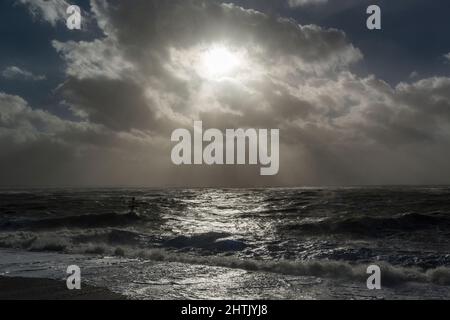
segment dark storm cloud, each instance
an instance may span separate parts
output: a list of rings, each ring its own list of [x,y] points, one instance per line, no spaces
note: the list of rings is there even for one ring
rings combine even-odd
[[[200,45],[224,42],[231,46],[248,48],[263,67],[276,62],[282,67],[290,69],[289,61],[309,70],[314,67],[317,72],[342,67],[361,58],[360,52],[347,42],[343,32],[336,30],[325,30],[315,26],[300,26],[289,20],[273,19],[263,14],[230,5],[219,5],[205,1],[137,1],[131,6],[123,1],[112,5],[97,1],[92,4],[100,23],[108,38],[91,42],[69,43],[54,42],[54,46],[63,56],[67,63],[67,73],[70,79],[61,88],[68,103],[88,114],[91,120],[115,129],[128,130],[132,128],[144,130],[155,128],[154,118],[158,116],[158,123],[174,112],[188,114],[198,106],[186,105],[190,98],[203,84],[193,73],[188,81],[181,79],[180,75],[165,66],[173,64],[170,49],[189,50]],[[225,100],[232,95],[232,87],[236,88],[235,94],[241,90],[241,85],[235,83],[226,88],[224,83],[219,83],[214,90],[218,98]],[[172,94],[172,99],[163,106],[155,106],[154,101],[163,99]],[[284,98],[268,97],[272,102],[283,99],[293,105],[295,98],[288,95]],[[263,82],[254,86],[258,91],[263,90],[262,86],[269,88],[276,84]],[[240,95],[243,105],[248,95],[244,89]],[[157,92],[155,97],[145,91],[150,88]],[[239,100],[233,104],[239,108]],[[187,55],[192,53],[183,51]]]
[[[99,5],[95,6],[105,31],[110,34],[116,36],[119,43],[128,52],[136,53],[137,57],[146,57],[153,58],[156,54],[162,59],[168,56],[168,49],[172,47],[177,48],[188,48],[204,43],[225,42],[231,45],[259,46],[270,52],[270,56],[264,56],[265,59],[293,54],[309,62],[321,61],[343,53],[350,54],[351,44],[347,42],[344,32],[333,29],[325,29],[315,26],[301,26],[292,20],[270,17],[264,14],[250,10],[244,10],[239,7],[229,4],[218,5],[209,1],[184,0],[166,1],[152,1],[136,1],[132,6],[124,2],[118,2],[113,6]],[[355,49],[353,54],[358,55]]]
[[[151,158],[151,151],[156,152],[168,152],[161,141],[152,138],[140,132],[132,132],[128,133],[109,130],[103,126],[87,122],[76,122],[62,119],[42,110],[32,109],[21,97],[0,93],[0,144],[2,152],[0,154],[0,181],[5,185],[88,185],[117,184],[124,183],[124,179],[129,178],[142,184],[150,178],[158,184],[164,184],[164,177],[157,174],[146,174],[146,167],[151,166],[161,165],[160,160]],[[121,171],[114,175],[110,173],[121,167]]]
[[[123,131],[128,131],[134,128],[144,130],[152,129],[155,125],[155,117],[153,113],[153,102],[145,97],[141,88],[130,81],[111,79],[70,79],[62,86],[63,96],[74,106],[86,114],[91,122],[103,124],[112,130]]]
[[[432,77],[394,86],[374,76],[357,76],[350,70],[353,64],[363,59],[363,53],[353,45],[344,32],[312,25],[298,25],[293,19],[284,19],[234,5],[198,0],[154,1],[92,1],[92,15],[104,33],[104,37],[91,41],[53,41],[52,45],[64,62],[66,79],[55,91],[80,121],[65,120],[48,112],[33,109],[20,97],[2,94],[0,101],[0,143],[7,152],[1,154],[2,182],[78,184],[219,185],[237,186],[248,185],[358,184],[373,183],[444,183],[449,179],[450,166],[445,160],[450,140],[450,79],[445,77]],[[231,167],[174,167],[170,161],[170,132],[175,128],[192,126],[193,120],[203,120],[204,127],[229,128],[244,127],[279,128],[281,137],[280,172],[277,177],[261,178],[255,168]],[[216,45],[224,46],[241,58],[240,65],[226,77],[218,78],[208,73],[203,62],[206,52]],[[19,174],[15,163],[24,158],[31,160],[19,162],[26,170]],[[41,150],[50,156],[52,162],[45,162]]]

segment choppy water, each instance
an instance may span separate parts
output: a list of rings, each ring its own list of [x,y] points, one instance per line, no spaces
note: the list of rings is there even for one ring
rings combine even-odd
[[[365,269],[370,263],[382,266],[383,283],[388,286],[404,286],[412,282],[428,286],[427,292],[438,292],[441,297],[450,296],[450,187],[393,188],[381,187],[376,188],[308,188],[286,189],[84,189],[0,190],[0,247],[25,251],[54,252],[87,256],[111,256],[148,261],[181,264],[186,267],[201,266],[287,276],[316,277],[320,279],[330,279],[365,285]],[[131,197],[136,198],[138,216],[127,214]],[[420,297],[420,293],[410,292],[411,296]]]

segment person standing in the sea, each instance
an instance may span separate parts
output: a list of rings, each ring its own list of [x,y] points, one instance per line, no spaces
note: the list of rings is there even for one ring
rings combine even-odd
[[[135,212],[136,206],[136,199],[135,197],[131,197],[133,198],[131,199],[129,209],[130,209],[129,214],[132,215],[137,216],[139,215]]]

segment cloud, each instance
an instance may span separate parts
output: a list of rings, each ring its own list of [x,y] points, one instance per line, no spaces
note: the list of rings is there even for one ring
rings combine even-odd
[[[314,25],[302,26],[292,20],[280,18],[276,19],[252,10],[246,10],[231,4],[218,4],[206,1],[181,1],[165,2],[151,1],[145,2],[139,1],[132,6],[122,3],[115,6],[94,5],[94,9],[97,13],[106,33],[115,36],[120,46],[132,49],[129,53],[147,57],[160,63],[157,59],[163,59],[171,55],[165,55],[170,49],[183,50],[190,49],[209,43],[225,43],[231,46],[245,47],[256,58],[274,61],[289,58],[298,62],[311,63],[332,63],[340,59],[345,60],[349,63],[355,62],[361,58],[361,53],[348,42],[344,33],[335,29],[324,29]],[[126,12],[129,16],[123,16],[121,12]],[[258,53],[258,49],[263,51]]]
[[[225,185],[229,186],[335,184],[445,183],[450,171],[448,145],[450,141],[450,79],[445,77],[415,78],[413,83],[401,83],[394,87],[374,76],[356,76],[351,67],[363,58],[361,51],[354,47],[343,31],[311,25],[301,25],[290,19],[278,18],[234,5],[199,0],[147,1],[96,1],[91,2],[93,16],[104,33],[103,37],[90,41],[52,41],[53,46],[64,62],[66,79],[55,91],[75,115],[83,117],[81,122],[70,121],[30,108],[22,98],[4,95],[0,103],[7,106],[1,114],[3,133],[3,148],[15,156],[1,158],[1,166],[13,169],[18,158],[33,159],[33,153],[49,153],[60,168],[55,176],[42,160],[28,165],[30,177],[53,183],[64,181],[95,184],[196,185]],[[191,127],[194,120],[202,120],[204,126],[222,129],[244,127],[281,129],[280,175],[264,178],[259,176],[257,167],[174,167],[170,161],[170,133],[174,128]],[[211,75],[205,68],[204,58],[216,46],[224,47],[239,60],[239,66],[225,75]],[[49,172],[49,178],[30,173],[33,168],[39,172]],[[9,175],[2,181],[14,181]],[[27,182],[27,175],[21,175],[22,181]]]
[[[291,7],[299,7],[309,5],[324,4],[328,2],[328,0],[288,0],[288,5]]]
[[[416,78],[417,78],[421,75],[416,71],[414,71],[410,73],[409,78],[413,79]]]
[[[448,53],[444,55],[444,58],[450,61],[450,53]]]
[[[40,81],[44,80],[47,78],[43,75],[35,75],[31,72],[20,68],[16,66],[9,66],[4,69],[1,74],[3,78],[7,79],[18,80],[23,80]]]
[[[17,3],[27,6],[30,13],[35,19],[39,19],[46,22],[50,23],[52,26],[56,26],[56,24],[61,22],[65,23],[66,19],[66,10],[70,5],[67,1],[63,0],[17,0]]]
[[[0,92],[0,104],[2,107],[0,111],[0,136],[7,136],[13,138],[14,141],[31,141],[45,137],[57,141],[66,143],[75,141],[69,141],[60,138],[67,137],[71,135],[76,136],[75,132],[84,133],[88,130],[99,131],[100,127],[96,125],[85,122],[76,122],[63,119],[47,111],[33,108],[21,97]]]
[[[102,124],[118,127],[119,122],[128,127],[142,129],[143,125],[153,124],[151,128],[164,121],[170,121],[179,126],[180,119],[188,120],[188,113],[202,111],[201,100],[208,100],[201,89],[214,84],[202,77],[200,67],[202,54],[216,44],[222,44],[241,51],[246,58],[245,73],[268,78],[280,77],[285,78],[300,72],[306,74],[322,74],[344,68],[362,58],[362,54],[347,41],[344,33],[334,29],[325,29],[315,26],[301,26],[291,20],[270,18],[264,14],[232,5],[220,5],[207,1],[173,1],[169,2],[151,1],[137,1],[131,5],[121,2],[111,6],[102,1],[94,1],[92,7],[107,37],[103,39],[90,42],[56,42],[52,43],[66,63],[67,76],[78,80],[65,82],[61,88],[66,100],[75,109],[89,110],[89,114]],[[130,100],[126,107],[127,117],[123,117],[122,105],[115,102],[122,100],[114,98],[117,91]],[[99,92],[110,92],[111,100],[99,101]],[[120,86],[124,87],[113,89],[109,86]],[[250,81],[247,89],[252,90]]]
[[[147,173],[149,166],[156,166],[160,160],[154,160],[149,150],[164,152],[170,152],[165,150],[161,142],[141,132],[133,131],[128,133],[110,130],[106,127],[85,121],[75,121],[65,120],[55,115],[43,110],[34,109],[21,97],[0,92],[0,157],[0,184],[9,186],[32,185],[98,185],[107,184],[112,185],[122,183],[126,180],[142,182],[151,178],[158,184],[163,184],[170,173],[165,172],[159,163],[158,168],[160,173],[151,171]]]

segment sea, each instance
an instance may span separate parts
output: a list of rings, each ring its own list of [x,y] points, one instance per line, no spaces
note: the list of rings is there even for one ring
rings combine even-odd
[[[217,188],[193,189],[107,188],[20,188],[0,189],[0,276],[38,277],[64,280],[68,265],[79,265],[83,283],[107,288],[133,299],[442,299],[450,299],[450,186],[388,187],[375,187],[348,187],[235,189]],[[368,267],[374,265],[380,268],[381,289],[368,289]]]

